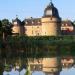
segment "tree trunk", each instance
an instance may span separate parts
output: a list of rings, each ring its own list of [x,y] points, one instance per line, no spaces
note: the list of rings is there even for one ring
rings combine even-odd
[[[0,61],[0,75],[3,75],[4,68],[2,63]]]

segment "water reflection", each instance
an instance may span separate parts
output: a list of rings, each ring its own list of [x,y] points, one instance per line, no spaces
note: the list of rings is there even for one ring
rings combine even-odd
[[[35,71],[31,74],[34,75],[46,75],[44,73],[40,71],[38,72],[39,71]]]
[[[62,70],[60,74],[61,75],[75,75],[75,68],[73,67],[68,69],[67,68]]]
[[[9,72],[4,71],[3,74],[4,75],[25,75],[26,70],[24,69],[21,71],[20,72],[14,69],[13,69]],[[73,67],[69,69],[63,69],[60,73],[60,75],[75,75],[75,68]],[[32,72],[32,75],[46,75],[44,73],[40,71],[38,72],[39,71],[36,71]]]

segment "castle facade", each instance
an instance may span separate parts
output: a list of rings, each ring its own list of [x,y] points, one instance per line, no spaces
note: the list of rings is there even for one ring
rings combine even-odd
[[[53,4],[54,3],[50,2],[47,7],[46,7],[44,11],[44,16],[43,14],[42,18],[31,18],[33,17],[27,18],[21,22],[17,17],[16,19],[12,21],[13,25],[12,29],[13,31],[12,30],[13,35],[23,35],[21,34],[25,35],[24,34],[28,36],[52,36],[63,35],[61,34],[66,35],[70,35],[68,34],[74,35],[75,34],[74,31],[75,33],[74,27],[71,22],[72,21],[66,20],[68,21],[62,21],[59,15],[58,10]]]

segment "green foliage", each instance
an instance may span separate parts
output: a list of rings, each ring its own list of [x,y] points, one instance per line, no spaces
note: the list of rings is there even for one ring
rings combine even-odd
[[[0,38],[2,35],[2,22],[0,20]]]
[[[31,75],[30,68],[30,66],[28,66],[26,71],[25,75]]]
[[[4,70],[9,72],[10,71],[11,71],[10,65],[6,64],[5,65]]]
[[[13,57],[29,58],[31,57],[34,58],[41,58],[45,57],[58,56],[64,56],[71,55],[75,56],[75,49],[74,51],[75,47],[74,48],[75,40],[75,36],[55,36],[57,37],[53,36],[49,37],[51,36],[41,36],[35,37],[21,36],[10,36],[12,37],[8,37],[7,40],[7,44],[5,46],[7,47],[4,48],[5,52],[8,52],[8,54],[5,53],[5,55],[8,55],[4,58],[8,57],[9,54],[9,59],[11,57],[15,58]]]
[[[12,34],[12,24],[10,23],[8,19],[4,19],[0,21],[0,37],[5,37],[6,39],[7,36]]]
[[[2,25],[5,26],[10,24],[9,20],[7,19],[3,19],[2,21]]]

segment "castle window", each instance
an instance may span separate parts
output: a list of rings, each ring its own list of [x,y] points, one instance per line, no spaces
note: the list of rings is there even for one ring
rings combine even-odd
[[[25,23],[28,24],[27,20]]]
[[[38,24],[40,24],[40,21],[38,21]]]
[[[32,23],[33,24],[34,24],[33,20]]]
[[[32,33],[33,35],[33,30]]]
[[[17,22],[14,22],[14,25],[17,25]]]
[[[46,32],[45,33],[46,35]]]
[[[37,33],[37,36],[39,36],[39,33]]]
[[[52,20],[52,17],[49,19]]]
[[[36,27],[39,28],[39,26]]]
[[[68,26],[67,22],[66,25],[67,26]]]
[[[61,25],[64,26],[64,24]]]

